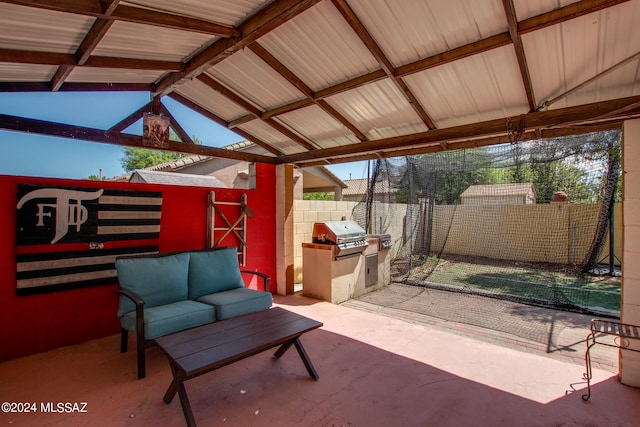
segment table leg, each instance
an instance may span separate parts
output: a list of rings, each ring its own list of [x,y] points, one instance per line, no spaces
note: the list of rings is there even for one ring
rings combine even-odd
[[[167,390],[163,398],[164,402],[168,404],[170,403],[177,392],[179,397],[187,425],[191,427],[196,425],[190,404],[184,385],[183,378],[179,377],[176,366],[169,360],[170,365],[173,377],[172,381]]]
[[[193,414],[187,394],[183,382],[178,382],[177,386],[177,390],[187,425],[187,426],[191,427],[195,427],[196,423]]]
[[[274,355],[274,357],[279,358],[290,348],[293,343],[290,341],[289,341],[280,346],[280,347],[276,352]]]
[[[164,402],[168,404],[171,402],[176,393],[178,389],[178,383],[176,377],[176,369],[173,363],[169,360],[170,367],[172,372],[172,381],[169,386],[163,398]]]
[[[293,342],[306,368],[310,376],[317,380],[319,379],[319,375],[318,375],[309,358],[301,342],[297,336]]]

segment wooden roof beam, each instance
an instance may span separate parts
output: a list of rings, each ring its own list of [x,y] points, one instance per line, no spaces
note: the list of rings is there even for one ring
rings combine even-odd
[[[180,62],[117,57],[95,56],[91,56],[82,64],[79,65],[74,54],[68,54],[38,51],[29,51],[0,48],[0,62],[30,64],[64,66],[111,68],[145,70],[180,71],[184,68],[184,64]]]
[[[263,112],[245,99],[223,85],[207,74],[201,74],[196,78],[206,85],[245,109],[252,115],[257,118],[261,118]]]
[[[313,104],[317,105],[328,114],[338,121],[355,135],[361,142],[369,139],[353,124],[345,117],[325,101],[321,100],[315,102],[315,94],[313,90],[290,70],[269,52],[257,42],[249,45],[249,49],[257,55],[262,60],[306,96]]]
[[[530,75],[523,44],[519,33],[518,32],[518,23],[513,0],[502,0],[503,5],[509,28],[509,33],[515,52],[528,103],[530,112],[536,110],[536,104]]]
[[[315,92],[314,100],[306,99],[299,100],[274,109],[265,111],[262,115],[263,118],[268,118],[283,114],[313,105],[313,101],[321,100],[328,97],[342,93],[347,91],[388,77],[383,70],[377,70],[335,85]]]
[[[174,92],[168,95],[168,96],[180,103],[210,119],[216,123],[226,128],[230,128],[228,122],[210,112],[199,105],[179,94]],[[269,152],[277,156],[282,154],[281,152],[262,140],[240,129],[231,129],[236,133],[253,142],[257,145],[260,146]]]
[[[104,91],[113,92],[123,91],[132,92],[150,92],[152,85],[145,83],[79,83],[64,83],[59,91],[72,92],[100,92]],[[48,82],[0,82],[0,92],[49,92],[51,88]]]
[[[188,133],[180,124],[162,102],[160,105],[160,113],[169,118],[170,122],[170,126],[177,135],[181,139],[182,143],[189,144],[194,144],[194,142]]]
[[[370,34],[352,9],[345,0],[332,0],[332,3],[340,13],[351,28],[368,49],[382,67],[382,68],[391,80],[399,89],[416,113],[427,127],[431,129],[436,128],[435,124],[415,95],[404,81],[400,77],[395,74],[395,68],[382,49]]]
[[[466,45],[411,63],[398,67],[394,73],[396,77],[402,77],[466,57],[507,45],[512,43],[508,31],[479,41],[470,43]],[[323,99],[332,96],[378,81],[388,77],[387,73],[382,69],[380,69],[332,86],[315,92],[314,100]],[[311,105],[311,100],[303,100],[294,102],[272,110],[264,111],[263,117],[272,117]]]
[[[396,73],[397,76],[405,77],[411,74],[423,71],[474,55],[488,51],[511,44],[512,42],[509,32],[505,32],[457,47],[447,51],[403,65],[397,68]]]
[[[119,6],[112,14],[113,19],[129,22],[186,31],[194,32],[226,38],[232,37],[236,37],[240,34],[236,29],[229,25],[202,20],[195,18],[154,11],[137,7],[125,6]]]
[[[507,133],[506,121],[510,118],[503,118],[483,122],[442,129],[435,129],[419,133],[370,141],[365,144],[354,144],[302,153],[282,156],[278,158],[278,163],[296,163],[320,159],[347,156],[364,153],[373,153],[377,151],[396,151],[414,146],[439,145],[441,141],[447,141],[449,149],[453,148],[452,142],[475,139],[483,137],[502,136],[506,137]],[[611,123],[630,116],[630,109],[635,108],[640,101],[640,96],[631,97],[571,107],[555,110],[530,112],[521,116],[523,124],[523,131],[527,132],[539,128],[546,128],[559,127],[578,124],[588,124],[604,118]]]
[[[274,119],[265,119],[264,122],[271,127],[296,143],[306,149],[310,152],[316,150],[316,147],[311,143],[279,122]]]
[[[305,139],[298,135],[292,132],[283,125],[271,119],[262,119],[262,111],[257,108],[252,104],[214,79],[210,76],[206,74],[200,74],[198,79],[223,95],[239,105],[246,110],[253,116],[264,120],[262,121],[279,132],[284,134],[295,142],[307,149],[311,150],[314,149],[313,145]]]
[[[109,128],[109,131],[122,132],[142,118],[142,113],[152,110],[152,102],[149,102],[135,111],[125,118],[116,124]]]
[[[33,119],[0,114],[0,129],[41,134],[66,138],[140,148],[148,148],[143,145],[141,136],[106,130],[69,125]],[[243,161],[275,164],[275,157],[218,148],[194,144],[186,144],[179,142],[169,141],[167,149],[157,148],[167,151],[179,152],[232,159]]]
[[[563,7],[518,22],[518,34],[524,34],[562,23],[580,16],[592,13],[629,1],[630,0],[582,0]]]
[[[330,164],[346,163],[359,161],[374,160],[380,157],[387,157],[407,156],[425,154],[446,151],[482,147],[510,142],[508,136],[491,136],[467,140],[451,142],[429,143],[428,145],[411,147],[371,153],[356,154],[332,158]],[[567,136],[615,129],[621,127],[622,121],[615,121],[606,123],[572,127],[568,127],[524,132],[520,140],[523,141],[537,139]],[[297,167],[303,167],[325,165],[329,162],[325,159],[307,161],[294,163]]]
[[[91,54],[112,26],[113,21],[103,18],[97,18],[85,36],[75,53],[75,65],[83,65],[89,58]],[[69,66],[65,65],[58,68],[50,82],[52,91],[58,91],[67,78],[72,72],[75,66]],[[115,10],[120,0],[113,0],[107,1],[105,0],[101,2],[106,16],[111,15]]]

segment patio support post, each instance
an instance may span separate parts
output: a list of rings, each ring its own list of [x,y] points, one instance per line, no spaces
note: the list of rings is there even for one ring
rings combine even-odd
[[[294,244],[294,167],[290,164],[284,164],[276,166],[276,227],[275,234],[276,248],[277,278],[276,293],[280,295],[288,295],[294,293],[294,255],[295,251]]]
[[[640,119],[625,121],[623,127],[623,216],[622,261],[621,308],[620,319],[622,323],[640,325],[640,271],[634,262],[640,252],[640,241],[636,238],[640,225],[640,218],[637,213],[640,202],[640,192],[636,189],[640,188]],[[621,349],[619,359],[620,378],[622,383],[631,386],[640,387],[640,353],[628,350]],[[640,350],[640,341],[635,341],[629,345],[636,350]]]

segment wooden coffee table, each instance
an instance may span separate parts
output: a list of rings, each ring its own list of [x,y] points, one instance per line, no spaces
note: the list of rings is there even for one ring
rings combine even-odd
[[[173,375],[173,379],[163,398],[166,403],[170,403],[177,391],[187,424],[192,427],[196,425],[184,384],[188,380],[269,349],[280,346],[273,356],[279,358],[294,344],[310,376],[318,381],[319,377],[299,339],[302,334],[322,326],[320,322],[313,320],[281,308],[273,308],[205,325],[158,338],[156,342],[162,349],[167,354]]]

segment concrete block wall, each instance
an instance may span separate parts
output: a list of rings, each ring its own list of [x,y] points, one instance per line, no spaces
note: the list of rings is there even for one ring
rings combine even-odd
[[[640,216],[640,209],[640,120],[632,120],[624,122],[623,133],[623,224],[624,229],[623,240],[622,294],[621,321],[629,324],[640,325]],[[622,350],[620,358],[620,371],[622,383],[640,388],[640,353]],[[630,345],[636,350],[640,350],[640,341],[631,339]]]
[[[302,282],[302,242],[312,242],[312,236],[313,224],[316,222],[335,221],[344,219],[348,220],[352,219],[352,211],[358,202],[333,201],[313,200],[294,200],[294,275],[296,284]]]
[[[435,206],[434,215],[438,224],[433,230],[432,251],[440,252],[444,243],[444,254],[490,257],[497,259],[530,262],[544,262],[568,264],[582,262],[588,252],[600,208],[599,204],[541,204],[536,205],[452,206]],[[313,223],[333,220],[352,219],[351,213],[357,202],[348,202],[294,200],[293,250],[295,283],[302,283],[302,242],[312,242]],[[391,234],[393,244],[392,259],[399,255],[408,256],[414,248],[422,248],[421,236],[425,235],[423,224],[406,224],[407,206],[402,204],[387,204],[374,202],[373,231]],[[621,247],[622,222],[619,215],[615,223],[616,235],[616,255],[620,259]],[[603,255],[608,254],[608,232],[603,247]],[[621,206],[614,206],[617,212],[621,211]],[[453,221],[453,227],[448,226]]]

